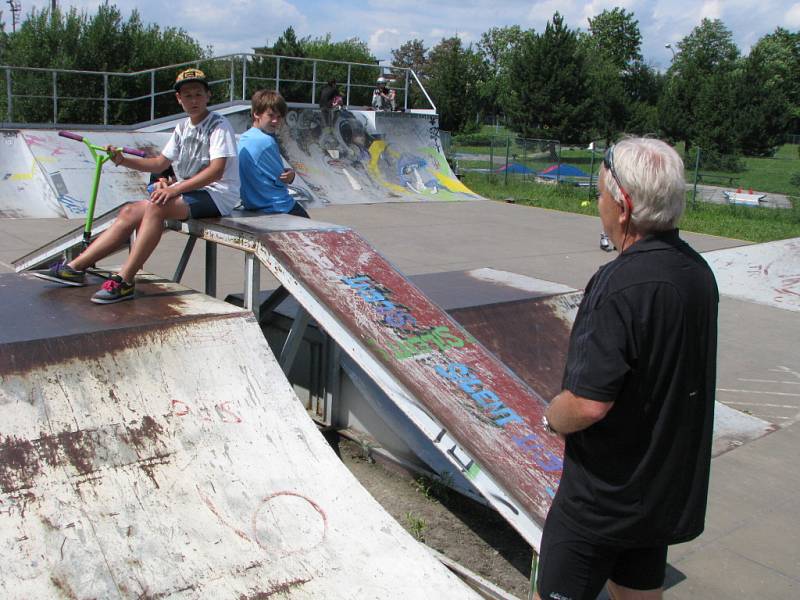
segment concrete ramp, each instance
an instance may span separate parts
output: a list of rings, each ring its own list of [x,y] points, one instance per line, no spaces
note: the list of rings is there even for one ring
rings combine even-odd
[[[704,257],[713,270],[721,293],[731,297],[792,311],[800,311],[800,237],[766,243],[742,246],[703,253]]]
[[[291,109],[279,134],[279,139],[283,156],[300,174],[294,184],[305,197],[307,206],[388,202],[479,199],[454,176],[444,156],[439,137],[437,116],[411,113],[386,113],[370,111],[334,111],[327,116],[317,109]]]
[[[93,288],[64,288],[24,275],[0,275],[0,481],[0,544],[5,558],[0,585],[2,598],[238,598],[465,598],[476,597],[387,515],[346,470],[308,418],[276,363],[252,314],[154,277],[141,281],[136,302],[99,307],[87,302]]]
[[[2,132],[3,137],[0,155],[0,218],[79,218],[85,216],[90,198],[95,166],[89,151],[83,143],[60,137],[56,130],[12,130]],[[100,183],[95,215],[102,214],[126,202],[145,198],[149,174],[106,164]],[[75,132],[87,137],[96,145],[104,146],[109,144],[139,148],[151,155],[157,155],[170,135],[166,133],[94,132]]]

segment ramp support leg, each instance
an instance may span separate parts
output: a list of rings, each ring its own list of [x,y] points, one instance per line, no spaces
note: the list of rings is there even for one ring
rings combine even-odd
[[[195,245],[197,238],[193,236],[189,236],[187,240],[174,275],[172,281],[178,283],[181,281]]]
[[[260,307],[258,302],[260,289],[260,264],[253,253],[245,253],[245,271],[244,292],[243,299],[245,308],[253,312],[257,320],[260,318]]]
[[[271,320],[274,310],[290,295],[287,289],[282,285],[281,285],[271,293],[269,297],[263,302],[261,304],[259,308],[259,324],[264,325],[268,323]]]
[[[280,354],[279,363],[284,373],[288,376],[310,319],[309,313],[303,308],[299,307],[292,326]]]
[[[217,244],[209,240],[206,240],[205,247],[205,293],[210,296],[215,297],[216,295],[217,281]]]
[[[324,385],[324,393],[323,420],[325,425],[330,426],[337,424],[340,419],[333,412],[338,409],[338,404],[341,386],[341,349],[334,339],[326,334],[325,338],[326,362],[326,371]]]
[[[536,550],[534,549],[532,554],[532,558],[530,580],[530,587],[528,595],[528,600],[533,600],[536,592],[537,582],[539,563],[539,556]]]

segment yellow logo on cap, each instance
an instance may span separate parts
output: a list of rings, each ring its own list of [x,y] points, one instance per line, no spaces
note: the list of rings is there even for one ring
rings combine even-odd
[[[175,84],[179,84],[185,81],[192,80],[198,80],[205,81],[206,77],[204,72],[198,69],[194,68],[190,68],[185,70],[178,74]]]

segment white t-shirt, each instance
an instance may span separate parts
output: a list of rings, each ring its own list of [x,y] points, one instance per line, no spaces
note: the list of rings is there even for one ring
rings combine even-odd
[[[190,178],[209,165],[211,160],[222,157],[226,158],[224,171],[221,179],[201,188],[209,194],[222,215],[227,215],[240,203],[237,148],[234,132],[228,120],[217,113],[210,112],[208,116],[197,125],[193,125],[188,117],[176,126],[161,154],[170,161],[178,181],[182,181]]]

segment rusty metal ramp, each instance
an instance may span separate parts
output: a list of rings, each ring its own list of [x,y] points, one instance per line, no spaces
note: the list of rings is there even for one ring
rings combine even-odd
[[[436,447],[456,472],[462,473],[518,532],[538,551],[543,524],[561,474],[563,443],[557,436],[546,434],[541,424],[545,401],[398,271],[357,233],[347,228],[286,216],[272,217],[265,215],[189,221],[173,224],[181,232],[242,250],[257,257],[305,310]]]
[[[46,598],[398,598],[475,597],[383,511],[342,465],[308,418],[276,363],[252,314],[152,276],[141,279],[136,301],[101,307],[87,302],[93,288],[62,288],[24,274],[0,274],[0,503],[0,544],[5,558],[0,584],[0,597],[11,599]]]

